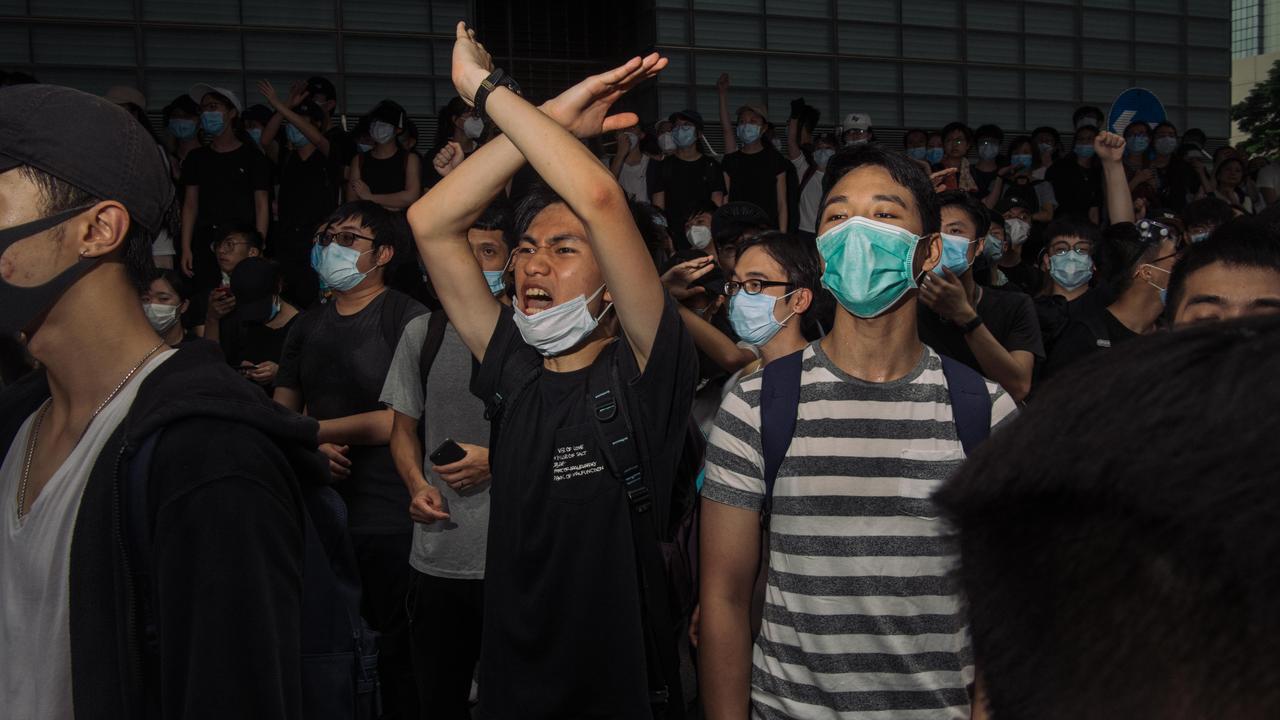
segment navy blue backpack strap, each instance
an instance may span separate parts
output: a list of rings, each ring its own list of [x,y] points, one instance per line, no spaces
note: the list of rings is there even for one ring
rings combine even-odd
[[[773,492],[779,468],[791,444],[796,427],[804,349],[768,363],[763,370],[760,406],[761,424],[760,431],[764,463],[763,474],[765,493],[762,515],[767,519],[771,508]]]
[[[134,601],[141,610],[138,615],[142,623],[144,651],[153,655],[159,652],[158,632],[153,609],[150,600],[152,555],[151,551],[152,529],[148,498],[150,468],[161,432],[156,432],[146,438],[130,460],[124,478],[125,485],[122,492],[124,511],[122,521],[132,576]]]
[[[974,451],[990,435],[991,411],[991,398],[988,392],[985,378],[970,367],[945,355],[939,355],[947,385],[957,434],[967,456],[971,456]]]

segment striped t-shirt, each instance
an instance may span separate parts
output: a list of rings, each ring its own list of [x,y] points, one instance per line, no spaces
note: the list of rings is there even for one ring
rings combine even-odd
[[[930,500],[931,493],[964,461],[939,356],[927,346],[918,365],[905,378],[885,383],[866,382],[844,373],[815,342],[804,351],[796,431],[776,480],[772,510],[768,580],[762,626],[753,651],[752,696],[753,718],[855,718],[859,720],[945,720],[970,717],[966,686],[973,681],[974,671],[967,631],[949,572],[955,559],[943,537],[946,530]],[[760,511],[764,490],[760,426],[761,372],[743,379],[723,403],[709,441],[703,497],[723,504]],[[1016,411],[1015,401],[991,382],[992,427]]]

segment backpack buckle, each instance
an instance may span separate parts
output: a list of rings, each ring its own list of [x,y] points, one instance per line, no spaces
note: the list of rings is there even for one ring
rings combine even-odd
[[[617,402],[613,397],[612,390],[606,390],[594,396],[594,398],[597,402],[595,409],[595,414],[597,419],[602,422],[607,422],[611,421],[616,417],[617,411]]]
[[[652,505],[650,489],[643,483],[641,468],[636,465],[623,472],[623,484],[630,503],[637,513],[647,512]]]

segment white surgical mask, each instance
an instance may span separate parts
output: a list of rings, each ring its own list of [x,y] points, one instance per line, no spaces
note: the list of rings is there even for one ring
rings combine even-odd
[[[325,246],[315,246],[319,251],[312,254],[312,266],[327,287],[343,292],[353,289],[365,279],[368,273],[359,271],[357,264],[359,258],[364,254],[350,247],[344,247],[335,242]]]
[[[162,335],[171,329],[179,320],[179,306],[154,303],[148,303],[143,306],[145,315],[155,331]]]
[[[478,139],[483,133],[485,126],[484,120],[473,116],[464,120],[463,127],[463,131],[466,137],[473,140]]]
[[[556,356],[574,347],[595,330],[599,321],[613,305],[608,305],[598,317],[592,317],[587,305],[603,292],[603,284],[589,299],[581,295],[565,303],[532,315],[527,315],[518,307],[513,308],[513,319],[524,341],[535,348],[544,356]]]
[[[712,234],[709,227],[700,225],[695,225],[690,228],[686,235],[691,246],[696,249],[701,250],[707,247],[710,243],[712,239]]]
[[[383,121],[374,121],[370,126],[370,137],[378,144],[390,142],[395,137],[395,128],[390,124]]]
[[[664,152],[668,153],[675,152],[677,148],[671,133],[667,132],[668,133],[661,133],[658,138],[659,147]]]
[[[1020,246],[1025,243],[1029,236],[1030,226],[1026,221],[1016,218],[1006,220],[1006,231],[1010,244],[1015,247]]]

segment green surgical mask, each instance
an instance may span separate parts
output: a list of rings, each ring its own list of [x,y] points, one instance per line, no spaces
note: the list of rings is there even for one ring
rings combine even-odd
[[[817,238],[817,247],[825,263],[822,283],[850,313],[861,318],[874,318],[884,313],[912,289],[918,287],[913,271],[915,250],[921,238],[900,227],[857,216],[832,228]]]

